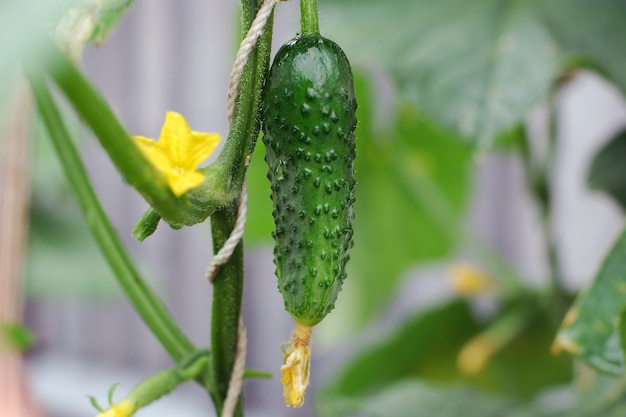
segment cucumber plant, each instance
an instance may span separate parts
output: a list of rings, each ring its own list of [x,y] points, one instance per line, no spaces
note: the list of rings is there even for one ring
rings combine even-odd
[[[302,406],[309,373],[309,358],[308,343],[312,326],[318,323],[332,310],[346,275],[345,270],[353,235],[352,225],[355,181],[352,173],[355,156],[356,101],[352,71],[347,57],[336,43],[320,35],[317,23],[317,14],[314,2],[302,2],[302,33],[283,45],[276,54],[264,88],[262,115],[266,153],[275,227],[272,235],[275,241],[274,256],[279,289],[282,294],[285,307],[297,324],[291,346],[285,351],[285,364],[282,368],[285,400],[290,406]]]

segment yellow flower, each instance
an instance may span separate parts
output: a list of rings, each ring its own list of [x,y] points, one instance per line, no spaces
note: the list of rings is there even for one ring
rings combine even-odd
[[[311,332],[311,327],[296,323],[296,326],[291,344],[284,353],[284,365],[280,368],[282,376],[281,381],[283,385],[283,392],[285,403],[290,406],[295,407],[301,407],[304,403],[305,393],[310,381],[310,350],[308,346]]]
[[[146,157],[165,177],[170,188],[175,195],[179,196],[203,183],[205,176],[195,168],[211,155],[220,140],[220,136],[216,133],[204,133],[192,131],[183,116],[175,112],[167,112],[164,124],[158,141],[140,136],[133,136],[134,141]]]
[[[134,413],[135,409],[134,405],[128,400],[124,400],[110,407],[110,409],[99,414],[97,417],[130,417]]]

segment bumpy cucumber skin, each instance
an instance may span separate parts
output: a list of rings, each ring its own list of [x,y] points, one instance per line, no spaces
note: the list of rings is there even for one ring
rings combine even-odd
[[[263,94],[263,112],[264,138],[275,224],[273,235],[275,240],[274,257],[279,289],[283,296],[285,308],[298,323],[311,326],[319,322],[332,310],[346,275],[345,268],[349,259],[348,250],[352,246],[354,190],[353,162],[355,157],[356,102],[352,72],[346,56],[337,44],[320,36],[298,36],[282,46],[275,56]]]

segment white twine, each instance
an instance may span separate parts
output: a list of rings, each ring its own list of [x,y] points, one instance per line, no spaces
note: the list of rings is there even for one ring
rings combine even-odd
[[[242,317],[240,315],[238,330],[238,336],[236,350],[236,356],[232,371],[226,398],[221,416],[224,417],[231,417],[234,413],[243,384],[245,367],[245,360],[247,348],[247,335],[245,325]]]
[[[239,84],[242,76],[243,70],[248,58],[264,28],[272,12],[274,7],[280,0],[265,0],[259,10],[239,48],[230,75],[229,80],[227,102],[227,117],[229,124],[232,120],[233,114],[238,91]]]
[[[212,284],[219,269],[223,265],[227,262],[242,238],[244,233],[247,219],[247,184],[244,182],[241,193],[237,216],[234,227],[229,237],[225,242],[221,249],[214,256],[206,271],[205,276]]]
[[[265,0],[259,10],[239,48],[229,78],[227,102],[227,119],[230,125],[232,120],[240,82],[245,65],[275,6],[280,0]],[[234,413],[242,388],[247,347],[247,335],[242,316],[239,319],[236,353],[228,389],[222,412],[221,417],[232,417]],[[221,249],[214,256],[206,271],[206,276],[209,281],[213,282],[219,268],[227,262],[243,237],[247,218],[247,187],[244,180],[239,203],[237,218],[233,230]]]

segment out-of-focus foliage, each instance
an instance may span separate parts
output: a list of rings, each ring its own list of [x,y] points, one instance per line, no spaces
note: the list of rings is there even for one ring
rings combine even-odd
[[[361,416],[374,417],[456,417],[460,416],[475,417],[493,417],[510,416],[511,412],[517,409],[516,402],[507,399],[492,397],[468,387],[441,387],[418,380],[409,379],[386,386],[376,393],[356,398],[320,404],[318,413],[323,417]]]
[[[598,369],[617,375],[623,374],[626,369],[624,353],[624,334],[626,327],[623,321],[623,314],[626,303],[626,231],[618,240],[606,259],[590,289],[583,293],[576,301],[567,315],[557,338],[558,347],[580,357]]]
[[[623,131],[604,146],[595,156],[589,169],[588,178],[589,186],[593,189],[604,191],[610,195],[621,207],[624,211],[626,208],[626,164],[623,162],[626,161],[626,131]]]
[[[626,45],[623,41],[626,36],[626,27],[623,22],[626,17],[626,0],[552,0],[548,1],[534,0],[539,14],[559,44],[565,62],[571,61],[570,65],[575,66],[577,62],[583,65],[587,64],[604,75],[626,93],[626,70],[624,72]]]
[[[348,397],[357,398],[401,379],[421,377],[441,382],[459,380],[462,376],[456,365],[456,358],[461,348],[481,328],[465,302],[455,301],[418,314],[408,319],[392,332],[384,332],[385,339],[375,341],[372,345],[355,354],[354,359],[344,366],[327,387],[322,402],[332,401],[332,397]]]
[[[343,0],[325,3],[322,7],[324,32],[344,45],[347,55],[358,65],[375,65],[386,69],[394,78],[398,91],[416,105],[435,121],[481,147],[489,146],[500,132],[520,122],[532,107],[544,99],[559,71],[559,50],[548,29],[534,11],[534,2],[479,0],[470,2],[463,0],[395,0],[382,2],[374,0]]]

